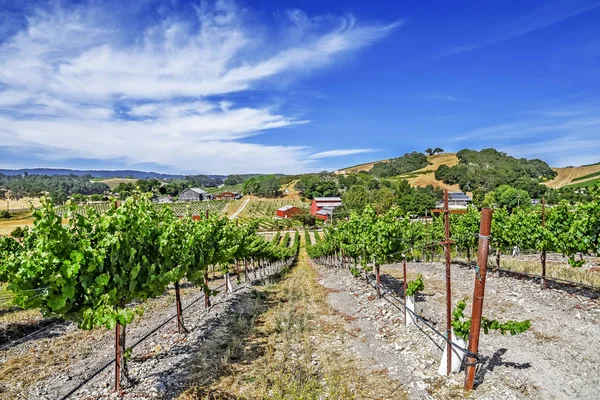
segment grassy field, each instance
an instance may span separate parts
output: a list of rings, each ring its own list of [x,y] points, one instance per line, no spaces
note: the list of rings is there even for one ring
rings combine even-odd
[[[32,206],[37,209],[40,205],[40,199],[36,198],[24,197],[24,198],[17,200],[0,199],[0,210],[8,210],[12,211],[21,210],[25,210],[30,209]]]
[[[571,188],[579,188],[583,187],[592,186],[598,183],[600,183],[600,178],[595,178],[597,179],[592,179],[575,182],[570,184],[564,187]]]
[[[545,183],[545,185],[551,188],[559,188],[564,187],[576,182],[581,183],[586,182],[582,179],[594,179],[594,176],[589,176],[593,174],[600,173],[600,164],[594,164],[596,165],[591,165],[579,167],[565,168],[553,168],[559,175],[554,179]],[[587,178],[582,178],[588,176],[590,177]]]
[[[121,183],[131,183],[135,184],[138,180],[139,179],[125,178],[109,178],[105,179],[101,179],[95,180],[95,181],[104,183],[108,185],[111,190],[113,190]]]
[[[10,219],[0,219],[0,235],[8,235],[18,227],[32,226],[34,220],[31,212],[25,212],[17,215]]]
[[[204,189],[209,193],[215,195],[217,195],[226,192],[230,192],[241,193],[243,185],[244,184],[238,184],[236,185],[223,186],[220,188],[210,188]]]

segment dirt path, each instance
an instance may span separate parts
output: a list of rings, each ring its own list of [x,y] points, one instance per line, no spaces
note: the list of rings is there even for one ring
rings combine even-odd
[[[229,218],[231,220],[232,220],[238,217],[239,215],[244,209],[249,202],[250,200],[250,198],[246,198],[242,204],[240,206]]]
[[[519,337],[503,336],[498,333],[481,336],[480,353],[484,358],[476,379],[479,385],[472,398],[499,399],[588,399],[597,398],[600,385],[600,305],[599,299],[552,289],[541,290],[538,284],[490,275],[487,281],[484,316],[501,320],[531,320],[532,329]],[[404,327],[402,308],[395,308],[384,300],[376,300],[373,288],[360,279],[352,277],[347,270],[338,270],[321,267],[319,282],[333,292],[328,295],[328,303],[337,311],[348,315],[348,327],[357,331],[357,340],[351,347],[356,355],[372,364],[374,368],[385,368],[391,377],[406,387],[411,398],[462,398],[463,372],[449,378],[437,376],[441,353],[437,346],[444,342],[422,326]],[[441,264],[416,263],[408,265],[408,279],[414,279],[417,273],[423,274],[426,289],[417,304],[417,311],[442,331],[445,319],[444,269]],[[454,305],[461,298],[472,295],[474,271],[455,266],[452,271]],[[383,282],[400,297],[402,272],[399,264],[383,267]],[[432,335],[433,341],[426,334]]]
[[[229,352],[231,356],[228,363],[219,367],[221,374],[217,379],[198,379],[198,384],[184,393],[179,400],[206,399],[322,399],[406,399],[406,394],[401,386],[389,378],[385,370],[378,370],[373,373],[363,367],[361,362],[357,362],[348,350],[348,344],[356,334],[345,326],[346,315],[339,315],[326,304],[327,291],[316,283],[316,271],[308,265],[302,239],[300,256],[297,264],[275,285],[257,288],[257,297],[263,299],[263,312],[255,316],[245,337],[231,340],[234,344]],[[211,365],[200,361],[200,365]]]

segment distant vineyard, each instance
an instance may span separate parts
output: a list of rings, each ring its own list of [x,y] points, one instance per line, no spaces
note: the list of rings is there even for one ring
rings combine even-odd
[[[301,208],[306,208],[306,203],[301,202],[300,200],[280,199],[264,199],[252,198],[244,209],[239,218],[242,220],[259,220],[259,230],[264,231],[268,231],[283,230],[301,228],[302,224],[298,221],[293,219],[284,219],[276,217],[276,210],[286,205],[292,205]]]
[[[300,208],[306,208],[307,205],[299,200],[281,199],[260,199],[252,198],[249,203],[245,208],[240,217],[245,218],[274,218],[276,214],[276,210],[286,205],[291,205]]]
[[[213,201],[190,202],[156,204],[153,206],[158,208],[163,207],[170,207],[176,215],[181,216],[189,214],[194,215],[202,215],[208,210],[209,213],[221,213],[224,209],[228,202],[227,200],[211,200]],[[100,203],[91,203],[80,206],[79,213],[83,214],[88,209],[93,209],[100,213],[104,213],[112,207],[113,203],[109,202],[104,202]],[[61,206],[57,208],[57,213],[62,216],[67,212],[67,206]]]
[[[238,185],[223,186],[219,188],[210,188],[206,189],[207,192],[211,194],[216,195],[226,192],[230,192],[241,193],[242,191],[243,184],[236,184]]]

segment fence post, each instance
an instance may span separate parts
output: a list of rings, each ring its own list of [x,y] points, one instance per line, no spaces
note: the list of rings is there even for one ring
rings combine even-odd
[[[478,354],[478,349],[484,296],[489,248],[489,237],[491,230],[492,210],[489,208],[484,208],[481,213],[480,230],[478,248],[478,269],[475,278],[471,324],[468,347],[470,354]],[[465,390],[469,391],[473,389],[474,383],[476,360],[474,357],[468,355],[466,365]]]
[[[407,314],[406,305],[407,307],[406,301],[407,281],[407,271],[406,258],[404,258],[403,267],[403,285],[404,293],[403,291],[404,305],[404,318],[405,326],[407,323]]]
[[[179,281],[176,281],[175,284],[176,303],[177,321],[178,333],[185,333],[188,331],[185,327],[183,322],[182,309]]]
[[[204,287],[205,303],[205,308],[209,308],[211,305],[209,293],[208,278],[208,267],[206,268],[204,272],[204,281],[205,289]]]
[[[118,321],[115,328],[115,391],[118,392],[120,391],[121,377],[121,358],[120,351],[121,347],[120,344],[120,330],[121,326]]]
[[[541,285],[544,290],[546,287],[546,252],[545,243],[543,246],[541,257],[542,271]],[[545,216],[545,200],[546,199],[542,198],[542,232],[544,235],[545,231],[545,227],[546,223]],[[544,237],[542,242],[544,243],[544,239]]]
[[[447,348],[447,375],[451,375],[452,363],[452,347],[451,343],[452,339],[452,305],[451,282],[451,259],[450,246],[452,242],[450,238],[449,206],[448,205],[448,190],[444,189],[444,217],[445,239],[443,243],[445,251],[446,273],[446,326]]]

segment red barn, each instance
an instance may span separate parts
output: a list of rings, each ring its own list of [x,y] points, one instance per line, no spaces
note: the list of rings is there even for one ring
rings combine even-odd
[[[290,218],[295,215],[300,213],[301,211],[299,208],[291,205],[287,205],[285,206],[280,208],[276,210],[276,216],[280,217],[281,218]]]
[[[331,218],[334,209],[342,205],[342,201],[340,197],[315,197],[312,201],[310,213],[315,217],[323,220],[327,220]]]
[[[241,197],[238,193],[234,192],[226,191],[228,192],[223,192],[219,194],[215,195],[215,199],[222,200],[232,200],[237,199]]]

